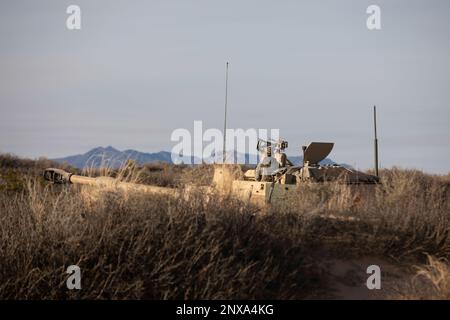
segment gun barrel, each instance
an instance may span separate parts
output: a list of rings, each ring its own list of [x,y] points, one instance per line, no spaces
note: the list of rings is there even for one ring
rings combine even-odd
[[[87,177],[85,176],[75,175],[71,175],[70,178],[69,182],[73,184],[93,185],[96,185],[96,178]]]
[[[72,174],[60,169],[50,168],[44,171],[44,177],[46,180],[56,184],[78,184],[94,186],[100,188],[107,188],[118,189],[127,192],[139,192],[153,194],[169,195],[174,196],[178,194],[178,189],[155,186],[126,182],[122,182],[116,179],[109,177],[99,177],[95,178],[77,175]]]

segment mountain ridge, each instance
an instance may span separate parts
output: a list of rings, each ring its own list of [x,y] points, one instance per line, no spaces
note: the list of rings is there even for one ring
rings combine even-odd
[[[121,151],[111,146],[103,147],[99,146],[92,149],[83,154],[78,154],[52,159],[51,160],[61,163],[66,163],[74,167],[79,168],[93,167],[95,168],[108,166],[107,167],[117,168],[121,166],[129,160],[133,160],[140,165],[157,162],[173,164],[172,157],[172,153],[168,151],[162,151],[151,153],[142,152],[132,149],[128,149]],[[298,165],[302,163],[303,156],[288,156],[288,157],[294,164]],[[336,164],[333,160],[326,158],[320,164]],[[250,156],[249,154],[245,154],[246,163],[255,165],[257,163],[249,163]],[[194,163],[195,158],[190,156],[191,163]],[[237,154],[235,150],[235,159],[237,158]]]

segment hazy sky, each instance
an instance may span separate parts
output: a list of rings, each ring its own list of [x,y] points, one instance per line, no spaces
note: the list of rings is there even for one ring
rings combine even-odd
[[[105,1],[59,0],[22,1],[12,0],[0,2],[0,151],[30,157],[56,157],[82,153],[94,147],[112,145],[120,149],[131,148],[148,152],[172,149],[170,135],[175,128],[193,129],[193,120],[203,120],[205,127],[222,128],[223,117],[225,62],[230,61],[229,88],[229,128],[278,128],[290,144],[289,154],[300,154],[300,146],[311,141],[335,141],[335,147],[330,158],[362,168],[373,166],[372,105],[378,105],[380,160],[382,168],[397,165],[439,173],[450,172],[450,1],[373,0],[335,1],[233,1],[169,1]],[[66,9],[71,3],[81,6],[82,30],[71,31],[66,28]],[[381,6],[381,31],[369,31],[366,26],[366,9],[371,3]]]

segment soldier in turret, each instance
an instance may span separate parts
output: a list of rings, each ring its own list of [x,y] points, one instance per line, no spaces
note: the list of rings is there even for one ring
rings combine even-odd
[[[266,154],[261,160],[258,164],[255,171],[255,177],[256,181],[267,181],[271,182],[274,178],[273,175],[276,170],[280,168],[279,161],[278,163],[277,159],[272,156],[272,147],[267,145]]]

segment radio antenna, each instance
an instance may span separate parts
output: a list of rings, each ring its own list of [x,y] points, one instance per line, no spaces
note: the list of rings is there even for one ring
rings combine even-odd
[[[378,143],[377,134],[376,115],[376,107],[375,105],[373,109],[374,129],[374,160],[375,170],[375,174],[378,178],[379,175],[378,160]]]
[[[228,72],[229,62],[227,62],[226,65],[226,77],[225,94],[224,119],[223,146],[223,162],[221,163],[225,164],[226,156],[226,138],[227,118],[227,105],[228,85]]]

